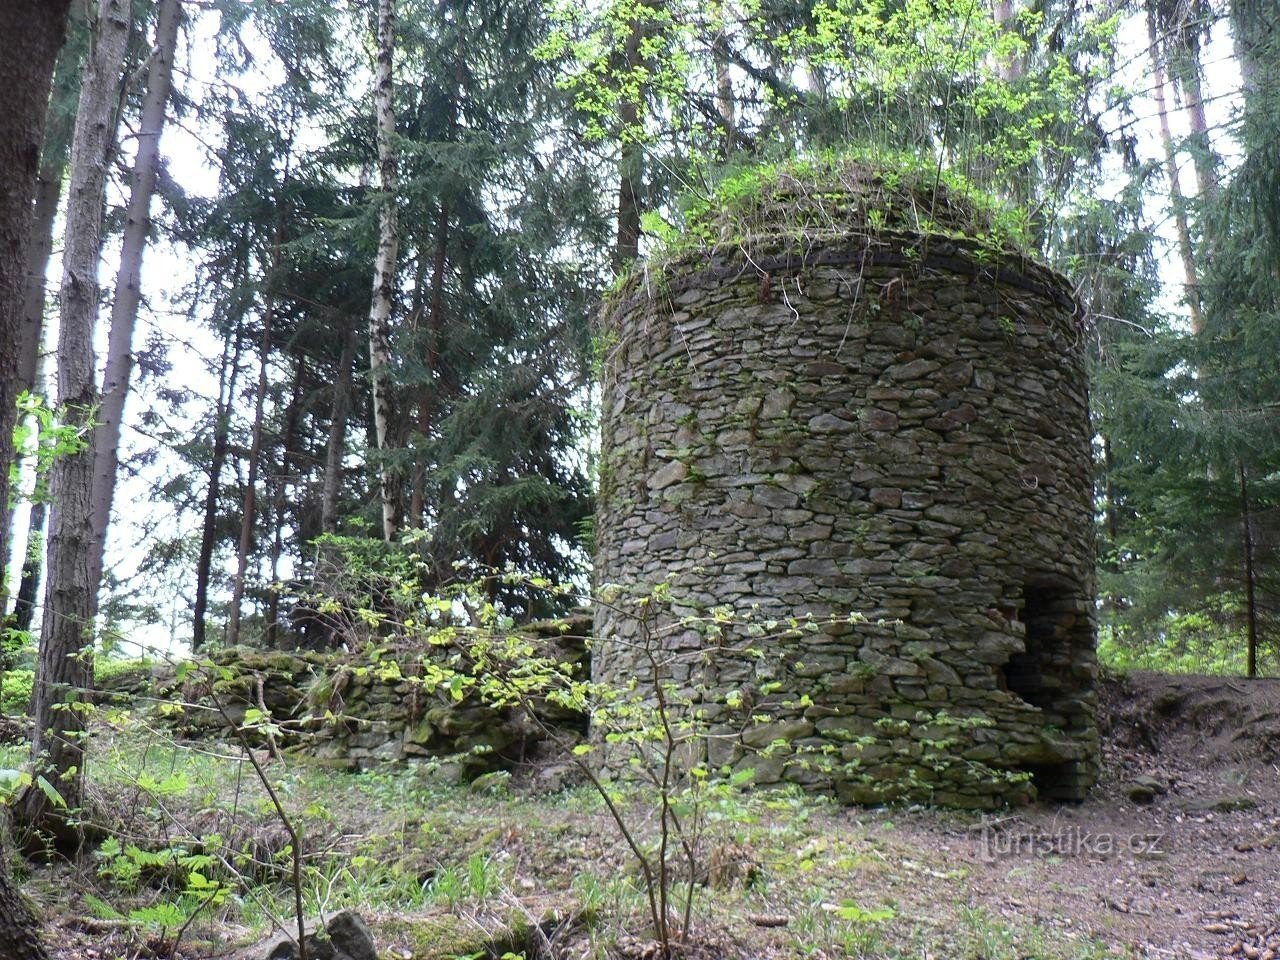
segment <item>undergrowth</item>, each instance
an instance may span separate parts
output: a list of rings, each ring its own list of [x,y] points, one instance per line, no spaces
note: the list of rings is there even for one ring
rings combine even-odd
[[[329,916],[349,907],[367,915],[483,917],[551,896],[577,919],[575,955],[606,957],[620,939],[646,923],[643,882],[607,823],[603,801],[588,787],[535,796],[519,777],[496,791],[442,784],[425,768],[398,767],[353,774],[281,759],[267,762],[270,778],[289,805],[308,844],[302,883],[307,914]],[[929,852],[910,848],[897,838],[889,818],[852,823],[834,804],[791,789],[745,793],[717,813],[713,854],[699,883],[701,922],[710,940],[751,930],[749,952],[767,947],[787,956],[897,958],[949,955],[1001,960],[1099,957],[1101,949],[1088,941],[1056,942],[1035,925],[1012,926],[982,913],[949,905],[964,903],[966,872],[933,870]],[[141,723],[116,721],[95,733],[94,788],[121,817],[113,836],[96,850],[81,888],[46,871],[36,885],[40,899],[127,932],[139,955],[161,956],[182,930],[186,956],[208,956],[262,937],[289,917],[288,851],[269,807],[241,758],[212,744],[178,745],[158,737]],[[620,802],[643,810],[644,796],[623,790]],[[754,925],[770,917],[785,918],[786,926],[765,930]],[[452,956],[445,943],[415,958]]]

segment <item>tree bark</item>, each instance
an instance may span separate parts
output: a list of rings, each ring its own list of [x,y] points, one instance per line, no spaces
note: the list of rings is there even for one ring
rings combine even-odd
[[[338,494],[341,483],[343,460],[346,448],[346,431],[349,414],[352,373],[355,357],[356,342],[354,321],[347,318],[344,333],[343,346],[335,383],[327,445],[321,504],[321,529],[324,534],[336,532]]]
[[[643,83],[634,98],[623,99],[619,106],[619,118],[621,125],[621,145],[619,163],[619,185],[617,197],[617,229],[613,263],[615,273],[620,273],[638,258],[644,190],[644,150],[638,134],[642,120],[648,85]],[[628,76],[649,66],[644,53],[644,41],[650,30],[650,23],[646,9],[657,6],[657,0],[639,0],[622,52],[622,68]]]
[[[46,123],[37,182],[33,224],[29,241],[21,320],[18,375],[18,389],[35,390],[39,383],[37,368],[44,337],[44,321],[47,304],[47,274],[53,246],[55,225],[74,134],[75,105],[84,69],[84,51],[79,43],[66,43],[60,53],[55,69],[50,114]],[[78,30],[87,29],[80,23]]]
[[[19,584],[14,603],[13,618],[14,627],[20,631],[30,631],[33,625],[45,545],[45,528],[48,511],[47,502],[39,500],[31,506],[28,522],[27,547],[21,568]]]
[[[995,23],[1002,33],[1015,33],[1017,29],[1017,19],[1018,13],[1014,0],[996,0],[993,13]],[[999,63],[999,71],[1003,80],[1008,83],[1012,83],[1022,79],[1026,72],[1026,63],[1024,57],[1012,56]]]
[[[73,706],[92,685],[93,628],[96,614],[97,584],[92,582],[92,454],[89,446],[55,459],[51,474],[51,509],[44,611],[34,698],[34,729],[32,749],[34,771],[60,793],[66,809],[54,805],[44,790],[30,786],[22,797],[20,820],[24,829],[50,833],[59,849],[75,849],[81,835],[67,812],[79,810],[83,802],[85,713]],[[98,278],[106,171],[115,136],[115,111],[130,23],[130,4],[125,0],[102,0],[76,118],[64,246],[58,357],[58,401],[63,421],[84,434],[91,429],[97,401],[93,341],[100,291]]]
[[[17,375],[18,391],[34,391],[37,365],[43,337],[46,300],[46,274],[51,256],[55,221],[61,197],[61,189],[65,162],[54,165],[42,167],[38,179],[32,231],[28,251],[26,280],[23,301]]]
[[[712,49],[716,79],[716,104],[723,126],[724,137],[723,146],[723,154],[726,159],[734,153],[738,144],[738,135],[735,111],[735,100],[729,64],[728,50],[729,44],[727,29],[722,23],[716,33]]]
[[[209,481],[204,502],[201,540],[197,559],[196,586],[193,608],[193,626],[192,649],[197,652],[204,648],[207,638],[206,620],[209,588],[217,529],[217,509],[221,485],[220,480],[228,449],[231,408],[234,400],[243,341],[241,321],[237,320],[234,336],[224,351],[219,397],[214,426],[214,442],[209,471]]]
[[[1238,461],[1238,474],[1242,532],[1243,566],[1246,606],[1247,661],[1246,674],[1249,678],[1257,678],[1258,628],[1258,613],[1256,595],[1255,549],[1246,469],[1243,461]]]
[[[8,0],[0,5],[0,90],[4,90],[5,104],[0,113],[0,519],[10,499],[9,469],[14,459],[13,435],[16,422],[20,318],[33,209],[32,202],[55,63],[64,38],[69,0]],[[5,583],[9,546],[9,523],[0,523],[0,584]],[[0,900],[8,887],[0,881]],[[6,943],[0,932],[0,948]]]
[[[279,563],[283,550],[283,533],[286,490],[291,482],[296,485],[296,475],[291,469],[295,465],[290,453],[297,443],[297,435],[304,404],[304,384],[307,377],[306,355],[300,352],[297,356],[292,393],[285,414],[285,427],[281,445],[280,469],[268,486],[272,491],[272,519],[273,534],[269,560],[270,570],[270,583],[265,622],[266,634],[265,645],[272,650],[279,645],[279,592],[276,587],[279,574]]]
[[[16,415],[19,309],[26,270],[27,243],[31,233],[32,203],[51,82],[57,55],[63,41],[69,0],[13,0],[0,4],[0,90],[5,91],[5,109],[0,111],[0,505],[9,503],[9,470],[14,458],[13,437]],[[47,960],[48,954],[39,937],[37,921],[8,872],[6,848],[0,844],[0,955],[15,960]],[[0,524],[0,583],[4,583],[9,544],[9,524]]]
[[[0,843],[0,956],[8,960],[48,960],[48,954],[39,936],[39,926],[30,907],[13,881],[8,866],[9,849],[7,845]]]
[[[617,228],[614,258],[614,271],[619,274],[638,258],[644,169],[642,146],[636,140],[634,131],[640,122],[641,106],[640,101],[627,99],[619,105],[619,118],[623,126],[623,134],[619,164],[619,185],[617,197]],[[624,63],[628,73],[643,65],[641,49],[644,33],[644,26],[637,20],[632,25],[624,50]]]
[[[381,503],[384,541],[393,541],[398,533],[398,472],[390,461],[389,436],[391,416],[389,374],[391,362],[390,336],[399,235],[397,198],[398,182],[398,161],[394,143],[395,123],[393,85],[395,0],[378,0],[377,57],[374,92],[379,165],[381,184],[380,231],[369,317],[370,367],[374,421],[379,459],[379,498]]]
[[[1146,15],[1153,73],[1153,94],[1156,104],[1165,161],[1165,169],[1170,191],[1170,199],[1177,232],[1180,257],[1182,263],[1186,287],[1185,298],[1188,306],[1192,334],[1197,335],[1203,330],[1204,322],[1200,302],[1198,277],[1184,197],[1179,180],[1176,155],[1169,119],[1166,95],[1167,80],[1158,42],[1155,16],[1149,4]]]
[[[237,549],[237,563],[229,614],[226,644],[233,647],[240,641],[241,612],[256,511],[257,485],[260,466],[268,367],[271,353],[275,307],[274,286],[280,237],[277,237],[268,285],[268,299],[265,305],[258,380],[255,397],[255,408],[245,487],[242,504],[241,527]]]
[[[1201,79],[1201,32],[1207,29],[1209,14],[1200,0],[1193,0],[1183,12],[1179,28],[1180,49],[1172,59],[1172,72],[1183,93],[1184,108],[1188,118],[1190,151],[1195,169],[1201,202],[1210,200],[1217,194],[1216,165],[1203,98]]]
[[[421,529],[424,523],[426,480],[429,467],[427,446],[436,414],[436,394],[442,381],[440,366],[443,323],[443,293],[450,225],[450,206],[448,200],[442,200],[438,218],[432,280],[427,322],[426,379],[419,392],[417,431],[420,437],[420,448],[417,455],[412,486],[409,525]]]
[[[45,307],[45,278],[51,254],[55,221],[61,193],[62,169],[53,170],[43,165],[37,180],[36,202],[27,259],[28,264],[19,332],[15,396],[25,391],[34,392],[44,328],[43,319]],[[27,584],[28,567],[34,559],[38,571],[39,559],[33,557],[33,543],[29,534],[14,611],[21,630],[29,629],[35,603],[24,604],[23,589]],[[16,503],[6,503],[0,514],[10,542],[12,542]],[[33,504],[28,526],[30,531],[43,529],[45,504],[38,502]],[[8,601],[7,582],[0,580],[0,621],[4,617]]]
[[[37,496],[31,506],[27,526],[26,548],[22,563],[19,584],[14,603],[13,624],[20,631],[30,631],[33,624],[45,551],[45,530],[48,511],[47,496]],[[43,392],[45,385],[46,358],[39,354],[33,379],[34,386]]]
[[[54,109],[74,105],[83,69],[83,56],[77,45],[68,43],[63,46],[54,71],[52,98],[42,146],[33,221],[27,251],[27,261],[17,351],[17,391],[45,392],[40,371],[45,328],[44,320],[47,307],[47,274],[53,246],[55,226],[74,128],[74,109]],[[29,630],[35,605],[35,593],[29,593],[36,585],[29,580],[29,572],[34,565],[37,578],[42,562],[44,520],[47,510],[42,502],[33,503],[15,608],[15,620],[21,630]],[[0,511],[11,544],[16,502]],[[0,617],[7,608],[6,582],[0,578]],[[33,540],[32,531],[39,531],[41,535]]]
[[[142,113],[112,309],[106,365],[97,422],[91,438],[93,465],[91,582],[96,590],[102,575],[106,537],[116,485],[122,419],[133,363],[132,344],[141,296],[141,270],[151,222],[150,207],[156,184],[159,165],[159,141],[163,131],[172,83],[172,71],[181,14],[180,0],[161,0]]]

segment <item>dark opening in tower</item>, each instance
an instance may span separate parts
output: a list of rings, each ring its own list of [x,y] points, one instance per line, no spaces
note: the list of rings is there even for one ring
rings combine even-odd
[[[1011,657],[1002,669],[1007,690],[1043,712],[1046,730],[1055,729],[1064,737],[1077,724],[1073,706],[1081,692],[1073,670],[1074,656],[1073,646],[1081,619],[1076,594],[1070,587],[1049,582],[1028,581],[1024,586],[1023,601],[1018,617],[1024,628],[1025,650]],[[1076,800],[1082,796],[1080,763],[1072,760],[1055,763],[1028,764],[1024,769],[1031,774],[1040,797]]]
[[[1052,612],[1054,605],[1050,590],[1028,586],[1024,590],[1024,603],[1017,616],[1024,627],[1025,647],[1023,652],[1013,655],[1002,669],[1007,689],[1031,705],[1047,710],[1051,707],[1053,683],[1045,676],[1052,659],[1057,624]]]

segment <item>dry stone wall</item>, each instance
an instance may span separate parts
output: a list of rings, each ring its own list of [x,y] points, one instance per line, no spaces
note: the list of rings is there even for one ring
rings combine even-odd
[[[469,695],[458,701],[445,691],[431,692],[423,684],[423,653],[407,650],[372,661],[352,654],[266,652],[240,647],[216,651],[209,658],[213,666],[194,670],[177,679],[172,667],[159,667],[143,676],[122,677],[108,692],[131,698],[144,691],[160,701],[160,717],[181,735],[196,738],[236,738],[229,724],[240,728],[253,710],[271,717],[270,734],[278,748],[295,751],[319,763],[357,771],[389,763],[433,761],[445,779],[468,780],[492,771],[507,769],[541,755],[545,737],[541,725],[519,708],[497,708]],[[568,666],[572,677],[585,673],[587,618],[576,614],[561,621],[522,628],[546,655]],[[548,703],[538,702],[538,718],[570,743],[586,731],[586,717]],[[247,734],[256,743],[266,743],[267,733],[261,725],[251,725]]]
[[[595,678],[616,685],[647,676],[645,648],[657,647],[666,671],[709,724],[711,760],[754,769],[757,782],[799,781],[858,803],[908,799],[980,808],[1040,795],[1078,800],[1095,779],[1097,760],[1090,433],[1081,331],[1070,289],[1062,278],[1033,262],[962,239],[887,229],[796,240],[783,238],[676,261],[611,299],[603,313],[609,348],[604,387],[596,577],[636,594],[670,590],[663,604],[602,603],[596,610]],[[741,638],[765,632],[751,650],[681,623],[717,607],[730,609]],[[813,618],[815,626],[789,632],[760,624],[784,617]]]

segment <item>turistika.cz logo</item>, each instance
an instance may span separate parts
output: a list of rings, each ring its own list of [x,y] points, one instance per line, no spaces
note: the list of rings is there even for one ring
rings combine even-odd
[[[1161,853],[1162,834],[1150,833],[1119,834],[1107,832],[1093,832],[1074,827],[1054,833],[1020,833],[983,828],[980,843],[981,859],[987,863],[1003,858],[1056,856],[1069,857],[1106,857],[1129,855],[1148,856]]]

